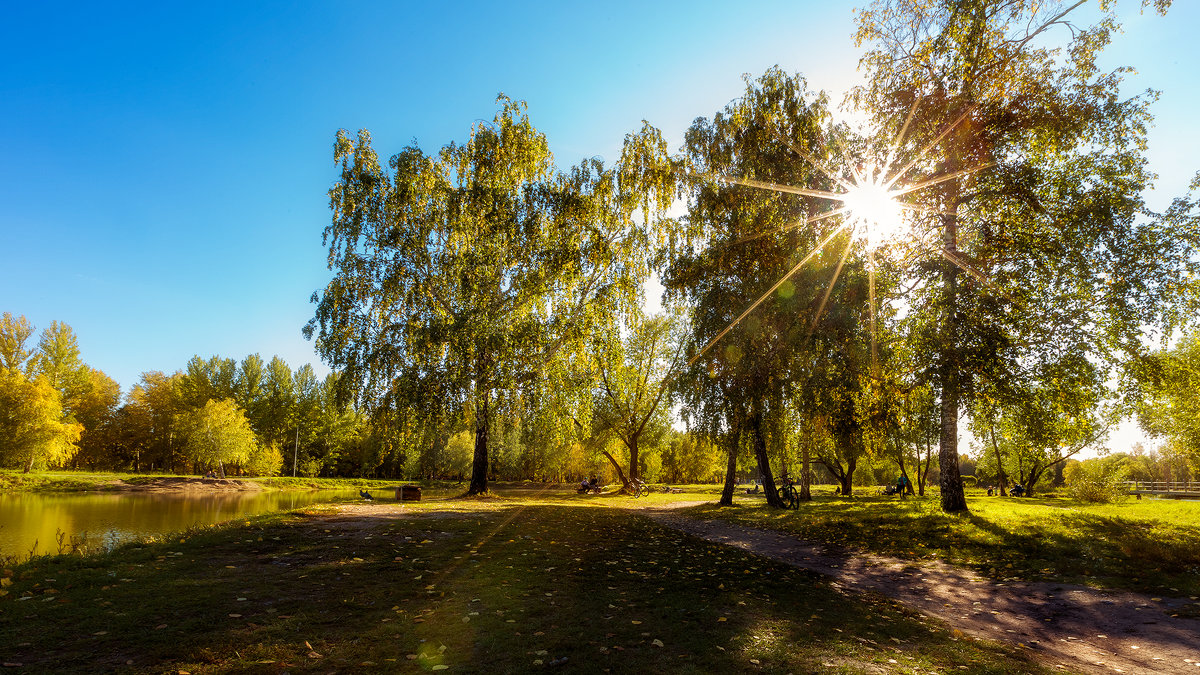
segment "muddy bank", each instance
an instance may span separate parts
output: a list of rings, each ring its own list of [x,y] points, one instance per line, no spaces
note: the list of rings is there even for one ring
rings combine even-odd
[[[250,480],[210,478],[183,476],[177,477],[162,477],[133,482],[115,481],[107,489],[117,491],[140,492],[256,492],[264,489],[261,484]]]

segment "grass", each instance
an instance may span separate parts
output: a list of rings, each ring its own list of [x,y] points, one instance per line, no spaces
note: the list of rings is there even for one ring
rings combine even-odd
[[[268,516],[187,533],[163,541],[126,546],[105,555],[38,558],[4,571],[6,597],[0,597],[0,660],[23,664],[22,672],[307,672],[522,672],[566,664],[568,672],[939,672],[1010,673],[1045,672],[1017,650],[971,639],[876,596],[848,595],[819,576],[677,533],[620,507],[640,503],[627,497],[542,496],[527,490],[525,496],[380,504],[358,521],[330,518],[331,507]]]
[[[37,471],[26,474],[16,470],[0,470],[0,491],[12,493],[21,492],[70,492],[115,490],[119,488],[121,482],[149,481],[158,478],[173,476],[173,474],[137,474],[113,472],[69,471]]]
[[[179,474],[161,473],[134,473],[79,471],[47,471],[24,473],[12,470],[0,470],[0,491],[11,493],[28,492],[79,492],[114,491],[128,485],[145,485],[163,478],[179,478]],[[277,477],[229,477],[258,483],[268,490],[377,489],[412,483],[439,489],[449,489],[457,484],[452,481],[406,481],[390,479]]]
[[[1054,497],[1013,498],[987,497],[982,490],[968,490],[969,515],[942,514],[937,496],[901,500],[897,497],[865,496],[841,498],[822,488],[814,489],[814,501],[787,512],[765,508],[764,500],[739,500],[739,507],[720,509],[711,504],[690,510],[694,516],[723,519],[790,532],[802,538],[908,559],[940,558],[998,579],[1046,580],[1161,594],[1200,596],[1200,501],[1130,499],[1111,504],[1092,504]]]

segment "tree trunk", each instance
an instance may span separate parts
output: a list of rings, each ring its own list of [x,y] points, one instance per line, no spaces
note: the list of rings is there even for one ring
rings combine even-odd
[[[739,444],[739,436],[737,432],[730,431],[730,438],[727,449],[728,459],[724,485],[721,497],[718,506],[733,506],[733,496],[736,486],[736,475],[737,451]]]
[[[846,470],[840,475],[841,489],[842,496],[852,496],[853,492],[853,487],[852,480],[853,474],[856,468],[856,458],[848,459]]]
[[[931,447],[926,443],[923,460],[920,455],[920,450],[918,450],[918,460],[916,465],[918,476],[918,496],[925,496],[925,491],[926,483],[928,479],[929,467],[932,457]]]
[[[756,401],[750,420],[752,437],[756,459],[768,506],[779,508],[785,508],[773,480],[773,476],[768,459],[762,420],[761,403]]]
[[[639,458],[638,443],[639,434],[630,437],[628,447],[630,454],[630,464],[629,475],[630,481],[638,479],[639,475],[638,462]]]
[[[472,477],[468,492],[469,495],[478,495],[487,493],[488,445],[488,430],[490,421],[489,400],[487,392],[483,392],[477,403],[474,453],[472,467]]]
[[[959,383],[957,307],[957,266],[950,260],[942,260],[945,301],[942,334],[940,373],[941,397],[940,407],[941,421],[939,456],[941,503],[944,512],[951,513],[968,511],[958,464],[957,442],[958,438],[958,422],[960,398]],[[944,216],[944,251],[950,257],[957,256],[957,217],[955,212]]]
[[[1000,496],[1007,496],[1006,488],[1007,482],[1007,477],[1004,471],[1003,464],[1003,458],[999,450],[996,438],[994,424],[989,419],[989,428],[992,440],[994,452],[997,464],[999,483],[999,492]]]
[[[615,469],[622,484],[622,490],[625,492],[632,493],[632,488],[630,479],[627,479],[618,461],[607,451],[602,449],[601,451],[604,456],[608,459]]]
[[[811,478],[811,465],[809,447],[811,437],[806,437],[802,446],[802,463],[801,486],[799,497],[800,501],[812,501],[810,488]]]

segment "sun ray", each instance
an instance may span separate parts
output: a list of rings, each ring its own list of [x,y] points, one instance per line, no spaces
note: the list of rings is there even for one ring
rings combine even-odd
[[[828,285],[816,312],[813,317],[808,333],[810,336],[815,332],[816,326],[822,314],[842,269],[847,258],[853,241],[853,237],[849,237],[847,241],[847,245],[834,272],[833,276]]]
[[[891,191],[896,196],[902,196],[921,189],[932,186],[967,175],[981,171],[994,166],[995,162],[986,162],[986,163],[940,176],[935,177]]]
[[[977,106],[971,105],[953,122],[949,125],[931,142],[915,155],[911,161],[890,178],[885,181],[885,186],[889,189],[919,161],[959,124],[971,114],[975,110]]]
[[[868,278],[872,369],[878,375],[878,329],[879,319],[876,271],[876,249],[898,236],[906,214],[953,215],[931,207],[900,201],[899,197],[987,169],[996,164],[991,162],[895,188],[901,180],[945,138],[976,110],[978,106],[969,106],[896,172],[892,171],[919,107],[920,99],[915,97],[909,110],[894,139],[889,143],[882,163],[853,161],[845,138],[831,130],[829,135],[839,148],[846,161],[844,172],[837,172],[788,138],[777,126],[770,130],[782,144],[836,184],[840,192],[788,185],[750,178],[711,174],[694,177],[780,193],[841,202],[840,208],[746,236],[723,246],[731,246],[774,234],[789,231],[833,217],[846,216],[842,224],[835,229],[798,263],[687,362],[689,368],[762,303],[844,229],[850,232],[847,243],[810,326],[810,336],[816,328],[856,239],[862,242],[868,256]],[[987,287],[995,289],[986,276],[952,253],[941,250],[936,243],[924,240],[919,232],[913,231],[914,245],[918,248],[937,248],[942,255]],[[910,257],[917,249],[909,247]]]
[[[878,378],[879,372],[877,342],[877,321],[875,275],[875,250],[871,248],[868,252],[869,309],[870,321],[871,347],[871,355],[872,373],[873,377]]]
[[[855,163],[847,161],[847,165],[854,177],[856,185],[861,185],[868,181],[863,171],[858,168]],[[837,134],[833,134],[834,141],[842,151],[844,157],[848,159],[852,156],[841,135]]]
[[[940,247],[939,252],[942,257],[954,264],[974,278],[977,281],[992,291],[999,293],[1003,293],[984,273],[978,270],[968,263],[960,258],[952,252]]]
[[[846,224],[836,228],[809,253],[783,276],[769,289],[753,303],[739,316],[728,325],[702,349],[688,361],[687,366],[691,366],[718,341],[766,299],[771,295],[787,280],[792,276],[805,264],[820,252],[838,233],[847,228]]]
[[[807,161],[813,166],[847,190],[851,188],[852,184],[844,179],[841,175],[833,171],[813,156],[796,146],[777,129],[772,129],[779,140],[787,146],[791,151]]]
[[[773,191],[834,200],[841,200],[844,194],[827,191],[796,187],[752,179],[721,175],[719,179],[726,182]]]
[[[844,206],[837,209],[781,226],[777,228],[773,228],[749,235],[724,245],[722,247],[729,247],[740,244],[773,234],[785,232],[818,222],[826,219],[844,214],[849,210],[849,207]]]
[[[954,214],[953,212],[922,205],[897,201],[899,208],[911,212],[945,216]]]
[[[896,153],[903,141],[905,135],[918,107],[921,98],[914,95],[914,100],[909,112],[896,137],[890,146],[885,159],[882,165],[881,176],[887,176],[890,169]]]

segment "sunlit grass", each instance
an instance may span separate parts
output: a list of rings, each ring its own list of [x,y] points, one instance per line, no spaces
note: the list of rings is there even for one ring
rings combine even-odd
[[[97,672],[123,668],[135,672],[424,672],[443,664],[452,672],[522,672],[566,663],[570,672],[948,672],[1040,672],[1018,651],[967,639],[877,596],[846,595],[819,576],[667,529],[625,508],[633,499],[587,500],[559,494],[363,505],[339,513],[329,506],[244,521],[97,556],[40,559],[15,567],[0,606],[0,644],[6,645],[5,661],[25,663],[23,672]]]
[[[712,505],[695,508],[692,513],[787,531],[805,539],[911,559],[940,558],[951,563],[967,566],[993,578],[1043,579],[1178,595],[1200,595],[1200,502],[1147,499],[1100,505],[1059,498],[1014,498],[988,497],[981,491],[968,491],[970,515],[942,514],[937,497],[899,499],[895,497],[863,496],[840,498],[819,489],[815,500],[787,513],[767,508],[759,501],[746,500],[733,509],[719,509]]]

